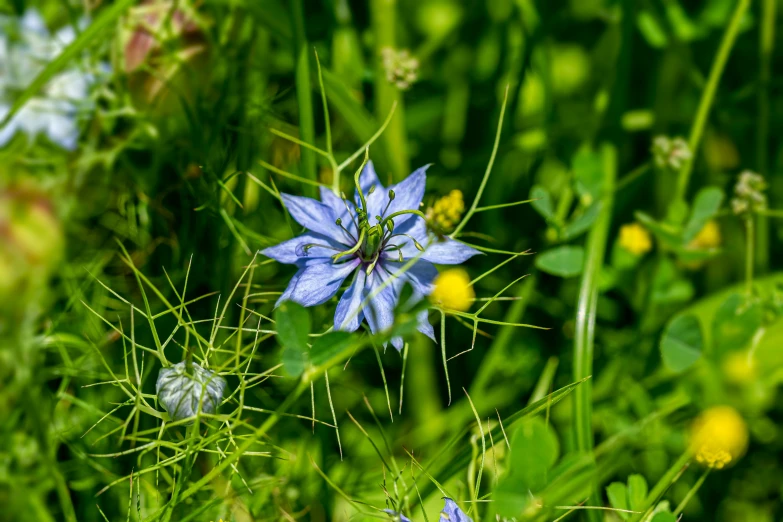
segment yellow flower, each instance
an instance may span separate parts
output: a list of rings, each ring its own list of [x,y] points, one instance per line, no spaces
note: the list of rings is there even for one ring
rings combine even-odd
[[[715,220],[709,220],[703,227],[695,237],[691,241],[688,246],[690,249],[710,249],[719,247],[722,241],[722,238],[720,228],[718,224]]]
[[[437,200],[434,205],[427,210],[426,216],[428,222],[442,232],[450,232],[458,223],[465,209],[462,192],[455,189],[445,196]]]
[[[641,225],[637,223],[624,225],[620,228],[619,239],[619,243],[622,248],[635,255],[640,256],[651,250],[652,246],[652,241],[649,232]]]
[[[728,406],[717,406],[704,411],[694,422],[691,429],[691,435],[690,446],[698,462],[710,468],[721,469],[744,454],[748,443],[748,432],[745,422],[736,410]]]
[[[470,283],[470,279],[466,271],[460,268],[445,270],[437,276],[434,281],[434,289],[430,296],[430,300],[434,303],[444,308],[459,311],[465,311],[469,309],[475,297],[475,293]]]
[[[737,384],[741,384],[751,382],[756,376],[756,366],[753,360],[749,358],[747,352],[731,352],[724,360],[722,366],[723,371],[729,381]]]

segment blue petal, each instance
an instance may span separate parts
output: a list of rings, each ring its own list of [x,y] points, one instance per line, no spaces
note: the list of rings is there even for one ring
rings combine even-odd
[[[47,115],[48,119],[46,134],[52,142],[67,150],[73,151],[76,147],[79,134],[79,130],[74,117],[53,112]]]
[[[418,323],[418,331],[424,334],[437,343],[433,326],[430,323],[428,317],[428,310],[424,310],[419,313],[417,317]]]
[[[321,201],[330,208],[335,216],[339,217],[342,213],[346,211],[345,206],[341,198],[330,189],[321,185],[319,189]]]
[[[357,258],[341,264],[324,263],[308,266],[299,272],[294,285],[293,280],[284,294],[287,298],[304,306],[314,306],[324,303],[336,294],[345,278],[361,263]]]
[[[17,113],[4,127],[0,129],[0,147],[5,146],[17,132],[19,125],[19,114]],[[7,105],[0,105],[0,120],[2,120],[8,113],[10,109]]]
[[[294,219],[301,225],[310,230],[332,238],[337,241],[341,241],[343,234],[342,230],[335,223],[336,218],[329,206],[316,200],[305,197],[282,194],[282,198],[286,207]]]
[[[406,233],[416,240],[426,249],[419,259],[438,264],[460,264],[481,252],[465,244],[450,238],[439,238],[427,232],[426,224],[423,219],[417,217],[405,223],[402,229],[395,228],[395,233]],[[402,252],[405,259],[413,258],[420,253],[411,240],[405,236],[401,236],[398,241],[402,245]],[[396,252],[388,252],[387,257],[392,258]]]
[[[425,247],[425,251],[420,259],[429,261],[436,264],[460,264],[481,252],[465,244],[447,237],[444,241],[435,240]]]
[[[445,498],[445,505],[440,517],[439,522],[473,522],[471,518],[466,515],[453,500],[449,498]]]
[[[296,287],[297,283],[307,266],[303,266],[293,275],[285,291],[281,295],[276,302],[275,307],[279,306],[283,302],[289,300],[291,295]]]
[[[337,306],[334,319],[334,326],[336,330],[353,331],[358,329],[364,316],[363,311],[360,306],[364,297],[364,290],[367,276],[365,270],[360,268],[355,273],[354,280],[349,288],[342,296]]]
[[[37,10],[29,7],[25,12],[21,20],[21,28],[27,31],[43,36],[48,36],[48,29],[43,19]]]
[[[383,511],[388,514],[393,516],[394,517],[399,517],[399,521],[402,522],[411,522],[411,520],[407,517],[401,513],[396,512],[390,509],[384,509]]]
[[[409,282],[413,287],[415,299],[419,299],[430,294],[433,288],[433,281],[438,274],[437,270],[433,264],[427,261],[419,261],[403,274],[400,277]],[[389,265],[385,262],[384,266]]]
[[[397,299],[394,284],[391,283],[386,286],[378,294],[374,294],[386,279],[379,270],[376,269],[368,276],[363,298],[373,295],[365,312],[365,316],[372,332],[379,333],[392,327],[394,320],[394,309]]]
[[[404,210],[419,210],[424,195],[426,184],[426,172],[429,167],[429,164],[416,170],[405,179],[388,188],[395,191],[395,199],[390,203],[385,215],[390,215],[396,212]],[[394,218],[396,227],[415,216],[412,214],[406,214]],[[379,211],[383,211],[388,200],[388,191],[384,192],[385,199],[382,203],[384,208]]]
[[[343,250],[347,247],[323,235],[311,232],[307,232],[299,236],[281,243],[277,245],[261,250],[260,253],[281,263],[290,264],[294,264],[298,262],[308,264],[313,264],[313,262],[331,262],[331,256],[338,252],[332,249],[314,246],[305,252],[304,246],[309,244],[324,245]]]
[[[355,205],[350,201],[345,201],[340,197],[336,195],[329,189],[322,186],[320,190],[321,201],[331,209],[335,218],[342,218],[342,223],[354,237],[358,237],[357,230],[353,217],[356,213]],[[350,207],[352,214],[348,212]]]

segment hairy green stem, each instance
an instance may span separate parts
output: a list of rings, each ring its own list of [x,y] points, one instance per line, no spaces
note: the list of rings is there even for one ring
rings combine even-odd
[[[604,205],[588,236],[586,246],[586,256],[577,304],[573,358],[574,362],[574,380],[579,381],[591,376],[593,372],[594,337],[597,301],[599,294],[599,278],[604,259],[611,220],[616,172],[616,151],[611,145],[605,144],[602,151],[603,163],[603,189]],[[592,381],[587,381],[575,390],[573,418],[574,416],[573,432],[576,450],[584,454],[592,453],[594,445],[594,437],[592,427]],[[592,520],[600,520],[598,513],[589,510],[588,518]]]
[[[397,0],[372,0],[370,6],[372,25],[375,38],[375,71],[374,108],[376,117],[379,121],[386,117],[396,105],[396,110],[382,139],[385,145],[393,177],[397,181],[404,179],[409,174],[409,163],[405,124],[405,111],[401,91],[387,80],[383,64],[382,53],[385,48],[396,49],[396,40],[395,36]]]
[[[739,0],[729,23],[725,31],[717,54],[713,62],[707,82],[701,97],[696,116],[692,125],[688,143],[691,152],[695,155],[702,137],[709,113],[712,106],[720,79],[738,34],[742,19],[750,4],[750,0]],[[684,162],[677,181],[675,197],[672,202],[676,203],[684,201],[693,164],[693,159]]]

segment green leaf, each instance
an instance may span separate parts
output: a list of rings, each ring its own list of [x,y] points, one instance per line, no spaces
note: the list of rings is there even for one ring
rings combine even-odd
[[[628,270],[637,266],[643,257],[630,252],[621,246],[618,238],[614,241],[610,257],[610,262],[612,267],[617,270]]]
[[[657,19],[649,10],[643,9],[637,13],[637,26],[640,32],[649,45],[654,48],[664,48],[668,43],[668,38],[666,32]]]
[[[516,483],[522,491],[538,491],[547,484],[547,473],[559,458],[559,443],[556,435],[551,426],[538,417],[534,417],[521,424],[512,437],[511,448],[509,480]]]
[[[697,194],[694,200],[691,214],[685,226],[683,234],[683,243],[687,244],[699,233],[707,222],[716,215],[721,205],[724,198],[724,194],[722,190],[716,187],[707,187],[700,190]]]
[[[432,476],[436,476],[444,481],[464,471],[473,457],[471,445],[461,444],[470,434],[475,427],[465,427],[462,431],[457,433],[448,441],[442,445],[439,455],[433,458],[431,462],[442,462],[434,468],[428,468]],[[586,378],[563,387],[559,389],[503,419],[504,430],[509,430],[526,419],[549,410],[570,394],[579,386],[589,379]],[[436,487],[432,481],[426,481],[420,487],[422,497],[426,498]],[[498,425],[490,429],[493,440],[501,440],[504,436],[502,427]],[[525,498],[530,499],[529,493],[523,492]],[[439,458],[447,455],[449,458]],[[497,512],[501,512],[500,507]]]
[[[313,365],[319,366],[324,364],[336,357],[346,350],[356,346],[357,336],[348,332],[340,331],[333,331],[316,338],[312,345],[310,353],[310,359]]]
[[[667,246],[673,248],[678,248],[681,244],[679,229],[668,224],[658,222],[646,213],[637,210],[634,214],[635,218],[659,239],[663,243]]]
[[[621,482],[612,482],[606,489],[607,497],[612,508],[619,510],[629,510],[628,495],[628,491],[626,485]],[[625,521],[629,518],[630,514],[625,512],[619,511],[616,514]]]
[[[64,49],[60,55],[50,62],[46,66],[15,100],[10,109],[0,123],[0,128],[4,127],[18,111],[48,83],[53,77],[67,66],[69,62],[77,56],[94,40],[105,30],[113,26],[117,19],[131,6],[138,0],[119,0],[118,2],[102,11],[77,37],[73,42]]]
[[[763,314],[761,307],[755,303],[746,305],[746,299],[738,293],[731,293],[716,311],[712,324],[712,336],[715,353],[719,355],[734,350],[740,350],[748,344],[762,324]]]
[[[580,246],[574,246],[566,245],[551,249],[536,257],[535,265],[538,269],[550,274],[564,278],[578,276],[582,271],[584,260],[584,249]]]
[[[281,361],[286,372],[292,377],[300,377],[309,363],[309,355],[307,351],[302,351],[298,349],[289,347],[284,347],[281,356]]]
[[[308,337],[311,331],[311,325],[309,313],[305,308],[297,303],[290,301],[284,301],[279,307],[275,309],[274,316],[278,334],[278,340],[282,346],[302,352],[308,351]]]
[[[576,189],[583,202],[591,203],[599,197],[603,182],[603,163],[601,155],[588,147],[582,147],[575,155],[572,160],[572,169],[574,174]]]
[[[667,325],[660,343],[660,349],[664,363],[671,371],[681,372],[692,366],[701,356],[703,345],[703,337],[698,319],[692,315],[678,315]]]
[[[646,499],[648,494],[648,485],[646,479],[641,475],[637,474],[633,474],[628,477],[628,493],[629,509],[636,511],[644,511]]]
[[[547,221],[551,220],[554,216],[554,210],[551,195],[547,189],[539,185],[534,185],[531,190],[530,198],[534,200],[530,203],[536,211]]]
[[[651,520],[651,522],[677,522],[676,517],[672,513],[664,512],[658,512]]]
[[[597,201],[591,205],[579,216],[566,226],[563,231],[563,239],[567,241],[577,237],[585,232],[590,228],[597,218],[603,205],[601,201]]]
[[[668,304],[685,302],[690,300],[693,296],[694,291],[692,283],[687,279],[682,277],[679,272],[673,261],[665,257],[659,262],[654,274],[652,284],[651,301],[658,304]]]

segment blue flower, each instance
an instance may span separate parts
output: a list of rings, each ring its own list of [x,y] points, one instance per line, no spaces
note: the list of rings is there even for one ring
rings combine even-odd
[[[466,515],[452,499],[445,497],[445,505],[440,515],[439,522],[473,522],[471,518]]]
[[[26,88],[50,61],[55,59],[76,37],[75,29],[69,24],[51,36],[39,12],[29,8],[21,18],[0,17],[0,120],[4,119],[10,111],[13,102],[12,95]],[[43,87],[42,91],[27,102],[0,131],[0,147],[5,146],[17,132],[23,132],[31,139],[43,133],[54,143],[67,150],[75,149],[79,133],[77,116],[80,109],[89,108],[88,91],[94,80],[94,75],[72,67],[56,75]]]
[[[334,320],[335,329],[354,332],[365,318],[373,333],[385,331],[394,324],[393,312],[403,286],[406,282],[412,285],[415,300],[431,293],[433,280],[438,272],[433,264],[459,264],[480,252],[462,243],[430,234],[422,213],[418,210],[424,194],[427,166],[419,168],[404,180],[386,189],[379,181],[370,161],[357,178],[357,190],[353,201],[342,199],[326,188],[321,187],[321,202],[309,198],[282,194],[283,201],[292,217],[308,230],[304,234],[260,252],[282,263],[293,264],[299,268],[277,303],[290,300],[306,306],[320,305],[330,299],[338,292],[344,281],[350,277],[350,284],[338,303]],[[434,332],[424,310],[418,317],[420,331],[434,339]],[[362,302],[392,277],[391,281],[363,309]],[[418,260],[406,272],[399,272],[402,266],[418,255]],[[392,343],[399,351],[403,345],[402,338],[393,338]]]
[[[383,511],[388,514],[392,516],[394,520],[398,520],[400,522],[411,522],[411,520],[407,517],[401,513],[396,512],[390,509],[384,509]]]

